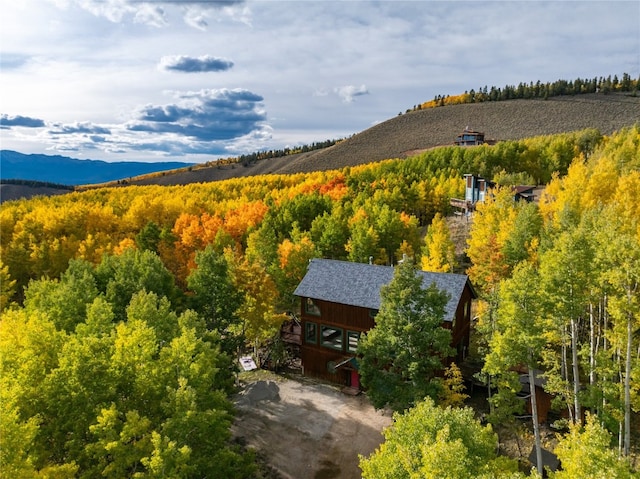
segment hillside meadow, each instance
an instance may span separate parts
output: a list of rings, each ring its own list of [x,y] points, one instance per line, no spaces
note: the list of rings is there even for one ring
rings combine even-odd
[[[640,117],[640,95],[624,92],[610,92],[557,96],[546,99],[513,99],[506,101],[464,102],[453,105],[432,107],[407,112],[382,122],[325,148],[246,162],[212,162],[185,170],[132,179],[132,184],[149,184],[176,185],[197,182],[218,181],[233,178],[270,174],[290,174],[332,170],[361,165],[392,158],[407,158],[429,149],[452,145],[457,135],[467,126],[475,130],[485,132],[487,137],[498,141],[519,140],[539,136],[559,134],[591,128],[595,128],[602,134],[608,135],[636,123]]]
[[[601,454],[613,477],[629,477],[636,463],[627,461],[637,452],[640,362],[636,354],[640,345],[640,126],[633,126],[605,135],[594,129],[514,140],[469,148],[437,147],[409,157],[308,173],[274,174],[179,186],[135,186],[104,188],[4,203],[0,211],[1,305],[2,451],[0,466],[9,477],[156,477],[201,477],[212,473],[211,456],[227,477],[259,477],[252,454],[230,443],[228,431],[232,411],[227,398],[233,388],[231,358],[238,348],[270,346],[285,313],[299,307],[292,293],[314,256],[395,265],[405,254],[435,270],[461,270],[461,260],[440,253],[451,249],[443,217],[453,214],[449,199],[463,197],[465,172],[495,180],[502,188],[474,214],[465,260],[471,263],[467,271],[480,296],[476,306],[476,354],[497,387],[489,421],[506,425],[516,412],[512,368],[521,365],[549,372],[548,390],[557,398],[555,408],[566,421],[559,449],[567,466]],[[546,185],[539,203],[514,203],[509,187],[518,184]],[[597,418],[597,426],[579,429],[590,416]],[[585,445],[586,432],[600,438]]]

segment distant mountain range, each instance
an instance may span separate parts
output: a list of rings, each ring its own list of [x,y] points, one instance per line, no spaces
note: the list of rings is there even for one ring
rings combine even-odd
[[[151,173],[188,167],[193,164],[178,162],[155,162],[151,163],[139,162],[108,162],[97,160],[81,160],[57,155],[25,154],[9,150],[0,150],[0,180],[24,180],[74,186],[78,185],[97,184],[127,179],[133,177]]]

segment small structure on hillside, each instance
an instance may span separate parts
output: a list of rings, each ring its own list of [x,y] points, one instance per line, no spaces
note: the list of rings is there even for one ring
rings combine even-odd
[[[495,187],[495,183],[479,176],[471,174],[464,174],[465,182],[465,200],[473,205],[479,202],[484,202],[489,190],[490,189]]]
[[[472,174],[464,174],[465,184],[465,195],[464,199],[460,199],[454,198],[450,200],[450,205],[460,210],[465,214],[474,211],[477,204],[485,201],[491,190],[497,186],[495,183],[480,176]],[[535,201],[535,186],[523,185],[512,187],[514,201],[523,201],[530,202]]]
[[[302,327],[300,322],[296,316],[292,313],[289,314],[289,319],[282,324],[280,330],[280,336],[285,344],[294,345],[298,346],[302,344]]]
[[[495,183],[473,174],[464,174],[465,184],[465,194],[464,199],[457,199],[455,198],[450,200],[450,205],[461,210],[465,213],[469,213],[475,209],[475,205],[479,202],[484,202],[489,190],[495,186]]]
[[[475,146],[485,144],[485,136],[484,132],[480,132],[472,130],[467,126],[461,134],[456,137],[454,144],[458,146]]]
[[[380,289],[394,278],[394,267],[325,259],[314,259],[310,263],[306,274],[294,293],[301,300],[302,343],[300,347],[303,374],[334,382],[355,390],[360,388],[356,351],[361,334],[372,329],[381,303]],[[449,294],[443,326],[452,332],[452,347],[458,352],[455,361],[462,362],[468,351],[471,314],[471,302],[476,296],[467,275],[420,271],[425,289],[435,282],[437,288]]]
[[[536,197],[535,192],[536,187],[528,185],[519,185],[512,188],[514,193],[514,201],[522,201],[531,202],[535,201]]]

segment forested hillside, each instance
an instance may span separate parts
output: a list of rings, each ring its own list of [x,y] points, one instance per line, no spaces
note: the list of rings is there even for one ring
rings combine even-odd
[[[227,398],[233,386],[232,359],[239,347],[268,345],[283,319],[282,313],[298,307],[292,295],[311,258],[321,257],[395,265],[405,254],[435,270],[460,270],[460,258],[452,258],[444,216],[452,215],[449,199],[463,196],[463,173],[473,173],[492,179],[504,187],[474,214],[466,255],[472,264],[468,272],[481,297],[476,308],[477,356],[486,360],[485,371],[499,387],[490,421],[505,423],[514,415],[512,366],[549,371],[548,388],[558,399],[557,411],[567,411],[570,422],[580,423],[586,411],[598,418],[597,441],[577,446],[583,432],[575,427],[566,435],[567,463],[600,454],[609,461],[600,465],[629,478],[630,465],[610,453],[618,446],[623,457],[634,455],[638,442],[640,315],[640,125],[604,136],[595,129],[501,142],[493,146],[436,148],[402,159],[307,173],[257,176],[181,186],[136,186],[95,189],[58,196],[5,203],[0,211],[1,292],[0,367],[2,476],[13,477],[97,477],[249,477],[256,472],[252,456],[229,442],[230,406]],[[509,185],[528,184],[548,185],[539,203],[514,203]]]

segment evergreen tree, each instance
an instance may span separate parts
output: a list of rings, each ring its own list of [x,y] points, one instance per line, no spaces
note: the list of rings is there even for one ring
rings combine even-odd
[[[136,237],[136,243],[139,249],[152,251],[158,254],[158,247],[161,239],[162,231],[155,222],[151,221],[145,225],[140,232]]]
[[[439,391],[439,381],[435,380],[435,373],[442,368],[442,361],[452,353],[450,331],[442,327],[447,296],[433,285],[423,285],[423,280],[409,259],[396,267],[393,280],[381,289],[381,304],[375,326],[359,341],[358,352],[361,356],[360,369],[362,383],[368,390],[369,397],[376,408],[388,406],[396,410],[402,410],[415,404],[426,396],[436,397]]]

